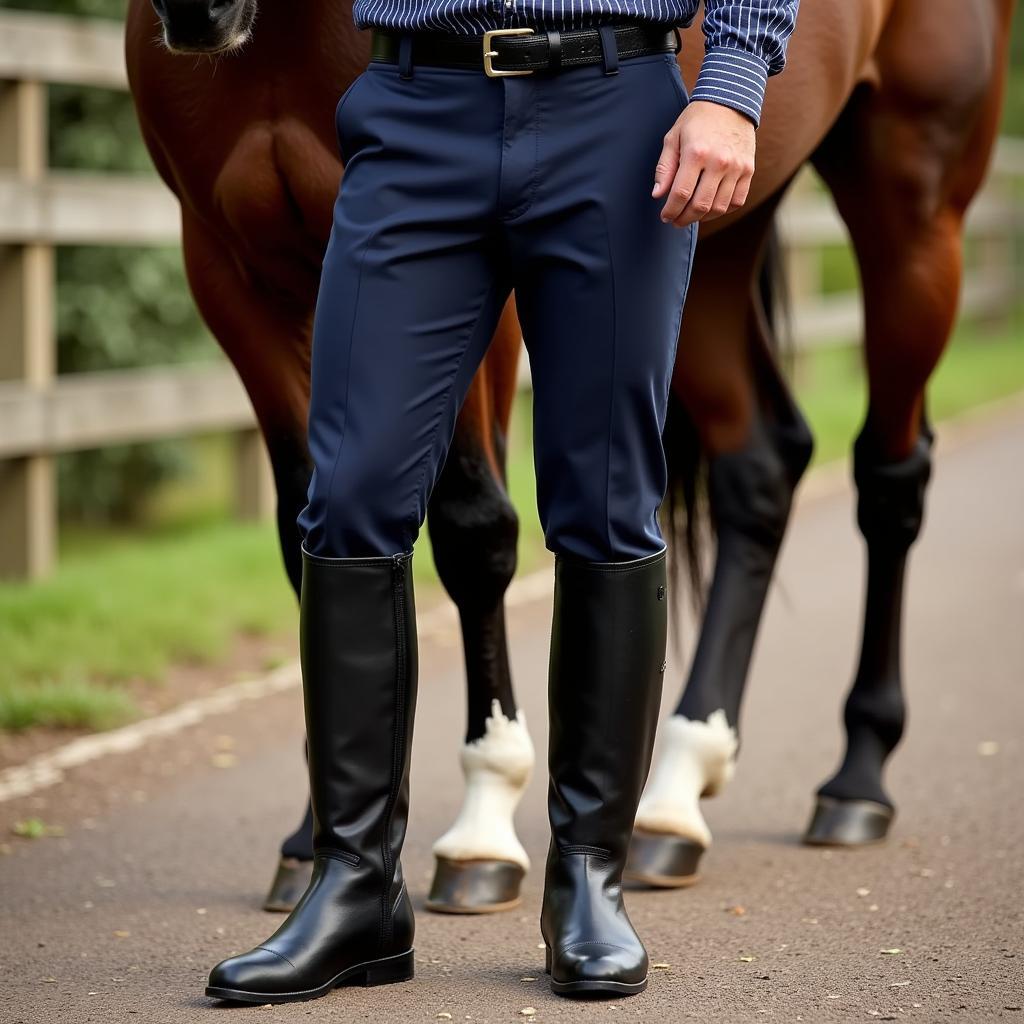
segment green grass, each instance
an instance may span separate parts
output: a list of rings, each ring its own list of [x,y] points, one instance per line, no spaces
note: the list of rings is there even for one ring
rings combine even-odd
[[[16,730],[39,726],[102,729],[135,717],[140,681],[158,687],[172,663],[213,665],[223,658],[240,632],[294,638],[296,622],[294,599],[283,575],[273,526],[224,522],[231,446],[214,438],[200,443],[193,480],[176,483],[156,499],[151,526],[131,533],[64,529],[60,567],[52,579],[28,585],[0,584],[0,729]],[[932,381],[929,404],[934,420],[946,419],[975,406],[1024,390],[1024,326],[1019,319],[1001,329],[962,328]],[[816,434],[818,463],[845,455],[863,417],[865,399],[859,348],[825,349],[804,357],[797,366],[796,392]],[[528,572],[546,557],[537,515],[531,451],[530,396],[522,395],[515,410],[509,447],[509,489],[521,517],[520,568]],[[415,560],[418,592],[425,604],[436,593],[437,579],[425,530]]]
[[[0,728],[19,729],[35,725],[102,728],[124,720],[135,712],[134,700],[121,684],[140,679],[158,684],[171,663],[212,664],[225,655],[238,633],[267,634],[292,632],[295,620],[294,602],[282,572],[271,526],[224,523],[112,539],[93,536],[69,545],[54,577],[31,585],[0,585]]]
[[[204,438],[195,443],[192,478],[166,485],[154,496],[151,521],[146,529],[116,533],[103,529],[63,528],[60,564],[52,578],[33,584],[0,584],[0,729],[15,731],[36,726],[105,729],[136,717],[139,681],[159,687],[170,664],[215,664],[226,655],[238,633],[295,637],[295,601],[282,569],[275,529],[269,524],[242,524],[224,520],[229,498],[222,481],[230,477],[231,447],[225,438]],[[520,566],[525,572],[541,562],[544,548],[535,507],[528,410],[517,410],[509,459],[510,488],[522,512]],[[428,602],[439,585],[426,530],[416,548],[415,568],[418,596]]]

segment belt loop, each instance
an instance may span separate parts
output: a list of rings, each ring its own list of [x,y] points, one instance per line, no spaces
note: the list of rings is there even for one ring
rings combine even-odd
[[[547,32],[549,69],[558,70],[561,66],[561,41],[560,32],[556,30],[550,30]]]
[[[403,33],[400,38],[399,45],[398,68],[400,77],[404,79],[411,79],[413,76],[412,53],[413,36],[409,33]]]
[[[598,29],[602,52],[602,62],[605,75],[613,75],[618,73],[618,57],[617,42],[613,26],[608,25],[599,25]]]

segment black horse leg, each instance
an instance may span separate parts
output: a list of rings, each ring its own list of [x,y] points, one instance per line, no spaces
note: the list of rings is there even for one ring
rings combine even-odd
[[[428,524],[438,575],[458,608],[463,634],[468,704],[466,741],[459,755],[467,785],[463,805],[453,826],[435,843],[436,869],[427,907],[440,912],[479,913],[505,909],[518,903],[520,885],[530,862],[514,830],[513,815],[535,761],[532,744],[513,695],[506,637],[504,594],[515,572],[518,519],[503,486],[504,438],[495,437],[490,452],[467,429],[458,436],[433,493],[428,510]]]
[[[695,722],[706,722],[715,712],[723,712],[726,723],[735,730],[738,724],[740,707],[761,616],[788,519],[795,489],[808,463],[814,442],[802,418],[780,426],[757,420],[750,443],[741,450],[715,456],[708,465],[708,492],[718,542],[715,569],[699,640],[687,683],[674,713]]]
[[[748,443],[741,449],[712,457],[708,466],[708,492],[717,539],[715,568],[695,656],[677,710],[662,726],[662,748],[641,803],[627,870],[632,880],[658,886],[682,886],[695,880],[699,860],[712,839],[699,808],[700,797],[713,795],[731,776],[735,759],[740,708],[757,632],[796,487],[810,459],[814,440],[795,406],[790,404],[784,421],[755,420]]]
[[[925,493],[930,474],[932,434],[926,427],[910,455],[900,462],[884,462],[873,449],[865,430],[858,438],[854,451],[854,471],[858,494],[858,524],[867,546],[867,575],[862,646],[857,671],[844,708],[847,750],[838,772],[819,788],[816,808],[805,838],[811,844],[859,845],[885,838],[895,811],[882,783],[885,762],[901,739],[906,718],[901,678],[901,643],[904,579],[909,549],[918,536],[922,524]]]
[[[466,743],[484,736],[495,700],[504,716],[515,720],[517,712],[512,687],[505,628],[504,595],[515,573],[519,520],[478,439],[468,437],[469,431],[460,431],[431,496],[427,522],[435,563],[441,581],[457,608],[462,626],[467,686]],[[504,461],[504,444],[495,444],[500,460]]]
[[[298,599],[301,585],[301,541],[296,522],[299,513],[305,505],[311,466],[304,438],[276,437],[267,440],[277,496],[276,522],[282,556],[287,577]],[[273,912],[289,912],[307,887],[311,874],[313,857],[312,840],[313,820],[308,794],[300,825],[282,841],[278,867],[264,902],[264,909]]]

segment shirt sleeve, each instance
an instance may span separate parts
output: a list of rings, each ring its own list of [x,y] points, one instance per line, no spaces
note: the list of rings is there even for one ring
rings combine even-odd
[[[795,25],[799,0],[705,0],[704,30],[706,53],[691,99],[717,102],[741,111],[758,126],[768,77],[783,70],[786,60],[786,47]]]

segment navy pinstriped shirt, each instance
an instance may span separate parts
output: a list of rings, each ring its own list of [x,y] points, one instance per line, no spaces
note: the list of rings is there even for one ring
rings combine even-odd
[[[493,28],[522,27],[568,31],[613,21],[636,21],[688,27],[697,15],[699,0],[353,0],[353,17],[357,28],[449,32],[474,35]],[[794,26],[800,0],[705,0],[704,32],[707,52],[691,99],[714,101],[740,110],[758,124],[767,78],[783,69],[787,43]]]

